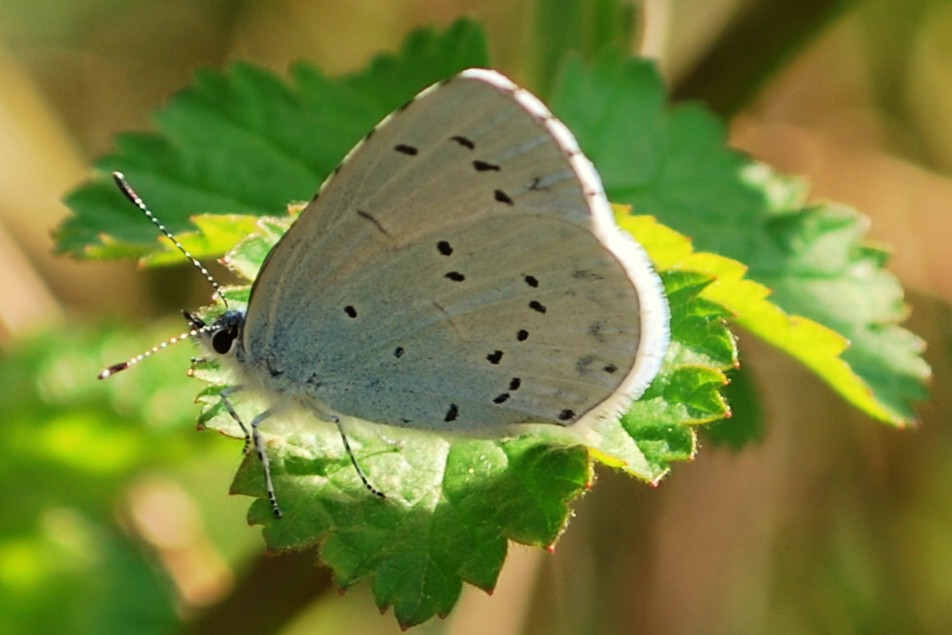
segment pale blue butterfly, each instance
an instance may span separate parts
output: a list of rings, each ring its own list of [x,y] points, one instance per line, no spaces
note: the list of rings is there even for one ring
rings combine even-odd
[[[268,255],[253,285],[246,312],[230,310],[209,325],[191,315],[192,329],[213,355],[233,366],[242,382],[222,393],[223,402],[261,458],[271,507],[280,515],[259,425],[267,418],[301,405],[320,419],[337,423],[348,454],[366,487],[380,496],[357,465],[342,426],[342,418],[352,417],[383,424],[442,432],[503,436],[519,424],[535,423],[579,427],[624,413],[658,373],[668,342],[668,308],[661,283],[640,245],[616,227],[598,175],[568,129],[535,97],[494,70],[470,69],[425,90],[374,128],[347,156]],[[265,394],[272,405],[245,427],[228,398],[242,388]],[[124,192],[167,234],[123,179],[115,175]],[[104,378],[139,361],[149,353],[103,371]]]

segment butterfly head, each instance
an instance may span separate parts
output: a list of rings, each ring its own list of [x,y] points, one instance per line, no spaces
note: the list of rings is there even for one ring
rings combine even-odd
[[[182,311],[190,327],[188,331],[159,344],[145,352],[126,361],[109,366],[99,374],[99,379],[105,379],[136,364],[157,352],[171,345],[189,338],[197,338],[205,345],[207,349],[220,356],[233,357],[240,354],[241,339],[245,318],[244,311],[228,310],[209,324],[200,317],[188,312]],[[113,177],[122,194],[134,204],[172,243],[202,274],[211,285],[227,309],[228,303],[221,286],[212,275],[175,237],[157,218],[128,183],[122,173],[114,172]]]
[[[192,327],[192,331],[199,340],[211,351],[220,356],[231,356],[235,355],[239,347],[245,319],[244,311],[229,310],[210,323],[207,323],[195,314],[184,312],[186,319]]]

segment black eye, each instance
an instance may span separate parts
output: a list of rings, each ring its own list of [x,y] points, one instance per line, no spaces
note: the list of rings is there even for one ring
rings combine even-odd
[[[211,335],[211,343],[213,350],[217,353],[222,355],[226,354],[231,350],[237,335],[237,329],[230,326],[216,331]]]

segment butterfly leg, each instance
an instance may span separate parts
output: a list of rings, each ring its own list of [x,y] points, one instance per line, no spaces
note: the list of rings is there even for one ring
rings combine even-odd
[[[245,436],[245,442],[243,452],[247,453],[248,448],[253,446],[264,471],[266,489],[269,501],[275,516],[280,519],[283,515],[278,504],[270,470],[270,463],[267,455],[258,429],[261,422],[274,413],[273,409],[269,409],[256,416],[250,424],[250,432],[240,418],[228,397],[233,394],[242,390],[242,386],[238,385],[227,388],[220,393],[221,400],[229,414],[238,424]]]
[[[256,416],[251,423],[251,435],[252,443],[263,469],[267,494],[274,514],[276,518],[281,518],[283,514],[278,504],[270,470],[270,463],[258,428],[263,421],[274,413],[273,409],[268,409]]]
[[[360,467],[352,451],[341,421],[337,415],[330,415],[330,417],[338,428],[345,450],[354,468],[363,484],[371,493],[380,498],[384,499],[386,496],[383,492],[372,485],[367,478],[363,471]]]
[[[226,388],[220,394],[220,398],[229,414],[238,424],[244,435],[244,441],[243,453],[247,453],[251,443],[251,436],[248,429],[243,422],[237,413],[228,397],[244,388],[239,385]]]

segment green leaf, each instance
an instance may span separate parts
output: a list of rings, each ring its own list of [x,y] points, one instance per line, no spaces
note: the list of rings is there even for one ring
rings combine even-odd
[[[371,481],[388,495],[385,501],[368,494],[359,480],[334,426],[306,416],[269,421],[263,426],[273,478],[284,517],[276,521],[265,493],[262,467],[256,456],[247,456],[236,477],[232,492],[256,497],[248,519],[264,526],[264,535],[271,549],[298,549],[320,544],[322,557],[343,587],[370,579],[380,609],[392,606],[400,624],[411,625],[448,612],[457,600],[463,581],[491,591],[506,555],[507,539],[538,546],[553,546],[570,519],[569,503],[590,488],[594,459],[655,484],[669,471],[673,462],[692,458],[696,449],[695,424],[723,418],[729,412],[718,391],[726,381],[722,370],[736,366],[736,349],[723,321],[728,312],[700,296],[712,281],[709,275],[681,269],[662,273],[673,315],[672,345],[662,372],[649,390],[620,421],[603,421],[584,431],[551,426],[525,426],[525,435],[509,439],[473,439],[348,421],[345,428],[356,459]],[[226,261],[241,264],[241,274],[252,280],[265,256],[287,225],[287,219],[259,218],[260,229],[227,255]],[[199,397],[206,406],[202,425],[241,440],[242,432],[222,406],[218,394],[232,379],[213,365],[203,364],[193,374],[213,385]],[[648,218],[633,218],[628,226],[653,255],[658,238],[672,244],[669,231]],[[235,406],[244,421],[249,421],[267,405],[247,397]],[[669,246],[661,245],[658,259],[665,259]]]
[[[832,203],[810,206],[805,203],[805,188],[797,181],[781,177],[764,166],[753,166],[744,173],[746,181],[770,193],[773,215],[767,222],[767,233],[784,255],[784,267],[767,267],[765,263],[751,264],[751,273],[773,290],[775,302],[784,309],[796,311],[834,329],[847,338],[849,344],[841,358],[863,381],[864,386],[849,382],[844,369],[832,367],[828,370],[837,380],[825,377],[816,364],[810,366],[855,404],[879,419],[898,425],[909,423],[915,416],[909,401],[926,399],[927,393],[924,383],[932,373],[922,357],[924,341],[899,325],[908,314],[899,280],[883,268],[888,258],[886,250],[861,241],[870,222],[852,208]]]
[[[589,66],[575,60],[567,64],[553,99],[553,109],[576,134],[583,149],[598,167],[611,200],[629,205],[638,213],[654,213],[678,230],[693,237],[699,249],[721,254],[749,266],[749,277],[763,286],[746,283],[736,297],[718,296],[718,300],[734,312],[736,321],[804,363],[850,402],[881,421],[897,425],[909,423],[915,415],[911,403],[924,398],[929,369],[921,356],[922,340],[898,325],[905,316],[901,286],[884,268],[885,252],[863,242],[867,221],[855,211],[832,204],[807,206],[805,188],[796,181],[782,178],[725,147],[725,126],[695,104],[666,108],[663,86],[652,63],[608,53]],[[736,281],[743,273],[743,267],[730,274]],[[773,288],[772,301],[764,299]]]

